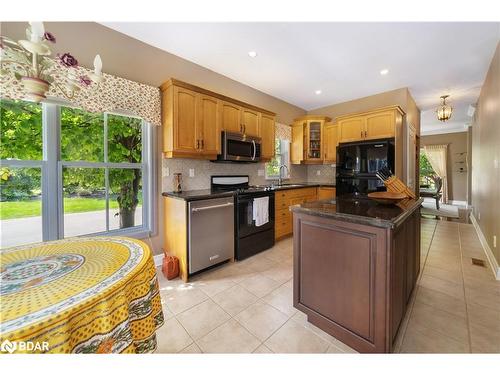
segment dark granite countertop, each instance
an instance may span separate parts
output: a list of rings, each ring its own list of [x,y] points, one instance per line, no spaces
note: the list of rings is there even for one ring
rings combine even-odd
[[[306,203],[290,207],[290,211],[307,214],[360,224],[386,228],[392,228],[396,227],[421,205],[424,199],[411,200],[399,205],[385,205],[379,204],[368,198],[355,198],[348,197],[344,198],[338,198],[335,200],[325,200]]]
[[[209,189],[201,189],[199,190],[192,190],[182,191],[181,193],[169,192],[163,192],[161,195],[189,201],[200,200],[207,199],[225,197],[234,195],[234,192],[214,192]],[[280,186],[275,186],[274,189],[276,191],[281,190],[296,189],[310,187],[335,187],[335,183],[291,183]]]
[[[230,191],[226,192],[214,192],[209,189],[202,189],[198,190],[183,191],[179,193],[171,192],[165,192],[161,195],[184,200],[191,201],[208,199],[219,198],[234,196],[234,192]]]

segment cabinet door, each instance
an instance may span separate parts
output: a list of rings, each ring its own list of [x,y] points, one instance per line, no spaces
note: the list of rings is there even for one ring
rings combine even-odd
[[[254,111],[246,108],[242,108],[242,120],[243,130],[244,134],[251,136],[256,136],[256,137],[260,136],[260,129],[259,112]]]
[[[332,187],[320,187],[318,190],[318,200],[330,199],[334,199],[335,197],[335,192],[336,188]]]
[[[198,141],[196,129],[196,92],[179,87],[174,87],[174,151],[180,152],[193,153],[198,152],[197,145]]]
[[[340,120],[338,124],[339,128],[339,142],[349,142],[362,140],[364,135],[365,125],[365,121],[364,117],[361,116]]]
[[[260,128],[261,146],[261,159],[270,160],[275,156],[275,124],[274,117],[262,113],[260,122],[261,130]]]
[[[201,141],[200,149],[203,154],[220,154],[220,147],[221,137],[219,116],[218,109],[219,102],[217,99],[210,96],[199,94],[198,97],[198,114],[197,112],[198,137]]]
[[[322,151],[323,121],[308,121],[307,125],[306,136],[306,159],[309,161],[321,161],[323,158]]]
[[[230,132],[239,133],[243,132],[242,126],[241,115],[241,111],[240,107],[234,104],[227,102],[221,102],[221,129]]]
[[[394,111],[389,111],[385,112],[377,113],[365,116],[365,139],[372,139],[389,138],[395,136],[395,116]]]
[[[324,158],[323,162],[328,163],[336,163],[336,150],[338,143],[338,126],[331,124],[325,124],[324,139]]]
[[[306,125],[301,122],[295,122],[292,127],[292,136],[291,159],[291,164],[300,164],[304,159],[304,129]]]

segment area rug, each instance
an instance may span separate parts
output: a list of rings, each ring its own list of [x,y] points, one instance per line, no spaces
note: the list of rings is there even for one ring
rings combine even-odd
[[[454,218],[459,218],[458,207],[453,205],[444,204],[440,204],[439,210],[437,210],[435,205],[435,201],[429,202],[431,201],[424,201],[422,204],[421,214],[438,216]]]

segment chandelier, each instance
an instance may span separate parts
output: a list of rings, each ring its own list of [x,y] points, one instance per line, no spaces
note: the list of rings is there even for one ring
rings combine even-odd
[[[82,88],[97,90],[103,79],[102,74],[102,61],[99,55],[94,56],[94,71],[84,74],[78,67],[78,60],[69,53],[57,54],[55,59],[50,57],[51,53],[49,43],[55,44],[56,40],[55,35],[45,31],[43,22],[30,22],[30,26],[26,31],[27,40],[20,40],[16,42],[0,35],[0,71],[2,78],[13,71],[16,79],[22,83],[25,94],[25,99],[37,103],[45,99],[47,93],[52,85],[68,99],[72,99],[77,91]]]
[[[450,119],[452,114],[453,108],[450,106],[446,104],[446,98],[450,97],[448,95],[443,95],[442,97],[441,95],[442,102],[440,106],[438,107],[436,111],[438,120],[444,122]]]

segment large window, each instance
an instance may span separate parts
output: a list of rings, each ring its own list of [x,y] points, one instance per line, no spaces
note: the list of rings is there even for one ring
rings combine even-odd
[[[111,113],[98,114],[90,113],[78,109],[50,104],[35,104],[19,101],[1,100],[1,110],[0,193],[1,247],[81,235],[106,234],[146,235],[151,229],[151,191],[152,129],[139,118]]]
[[[280,165],[284,165],[288,168],[284,168],[282,172],[282,178],[289,178],[290,157],[289,154],[290,142],[285,140],[277,139],[275,141],[275,156],[270,162],[266,163],[265,172],[266,179],[275,179],[279,178]]]

